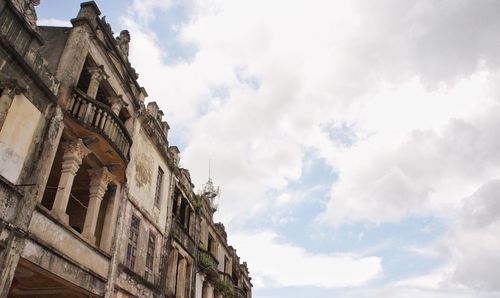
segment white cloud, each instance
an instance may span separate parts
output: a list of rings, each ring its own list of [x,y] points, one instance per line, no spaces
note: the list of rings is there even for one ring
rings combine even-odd
[[[269,232],[261,232],[256,234],[231,234],[229,240],[238,247],[238,253],[244,261],[248,261],[252,275],[255,279],[256,285],[261,288],[269,287],[298,286],[341,287],[359,286],[377,277],[382,272],[381,259],[377,257],[366,257],[349,254],[334,254],[330,255],[312,254],[299,247],[286,243],[280,243],[275,233]]]
[[[470,196],[465,199],[465,204],[462,206],[460,214],[455,220],[453,227],[445,238],[441,241],[443,255],[445,255],[450,263],[455,265],[456,268],[451,277],[452,280],[459,283],[478,290],[495,291],[500,292],[500,276],[499,272],[500,264],[500,255],[497,248],[500,247],[500,224],[500,180],[491,180],[482,185]]]
[[[497,290],[499,253],[493,248],[498,247],[495,199],[464,199],[488,181],[500,178],[500,140],[496,133],[499,122],[498,88],[500,39],[496,37],[500,24],[498,1],[376,1],[255,1],[231,0],[193,1],[189,20],[178,28],[180,42],[197,48],[196,54],[189,60],[178,59],[161,50],[162,38],[149,31],[147,25],[157,11],[164,11],[172,6],[172,1],[149,0],[143,7],[136,0],[128,18],[123,19],[132,32],[131,59],[150,95],[165,111],[173,133],[186,143],[182,163],[191,170],[195,183],[200,186],[206,179],[208,158],[212,160],[213,177],[222,187],[220,212],[225,220],[248,220],[259,214],[280,213],[273,208],[284,208],[293,197],[287,197],[287,185],[301,177],[304,166],[310,158],[324,158],[340,177],[331,187],[331,197],[321,217],[325,223],[336,225],[362,221],[377,222],[396,222],[409,215],[428,215],[443,217],[452,228],[437,248],[451,270],[441,276],[450,285],[458,284],[478,290]],[[302,283],[332,286],[320,276],[300,277],[266,266],[269,254],[248,257],[263,284],[271,277],[283,285]],[[443,293],[438,290],[418,289],[414,283],[430,281],[423,277],[406,284],[382,290],[375,297],[387,297],[386,293],[398,293],[388,297],[469,297],[472,293]],[[269,250],[288,252],[288,256],[305,257],[304,269],[330,257],[311,255],[297,247],[277,243],[275,234],[258,234]],[[349,137],[356,142],[348,146],[331,139],[327,129],[339,129],[349,126]],[[348,271],[360,264],[348,258],[345,264]],[[471,215],[464,211],[462,204],[475,211]],[[259,249],[253,240],[246,249]]]
[[[453,209],[460,205],[463,197],[470,193],[485,181],[500,174],[498,147],[500,143],[500,139],[495,137],[496,127],[500,124],[497,114],[500,107],[487,89],[496,85],[498,76],[482,74],[463,80],[451,89],[429,92],[410,86],[403,86],[402,91],[398,90],[382,93],[390,99],[373,100],[359,111],[358,132],[367,135],[352,147],[336,150],[331,162],[338,168],[340,174],[339,181],[332,186],[331,199],[322,219],[337,225],[348,222],[365,220],[374,222],[397,221],[407,215],[427,215],[448,216]],[[394,108],[394,114],[385,112]]]
[[[422,289],[433,290],[437,290],[441,289],[446,282],[448,277],[454,271],[454,267],[448,267],[440,267],[427,274],[414,277],[398,281],[393,284],[393,286],[400,287],[418,288]]]
[[[346,291],[346,293],[342,293],[342,297],[349,298],[363,298],[367,297],[380,298],[384,298],[388,297],[393,298],[409,298],[407,297],[416,298],[498,298],[500,295],[496,293],[482,293],[465,290],[461,290],[459,291],[451,289],[443,290],[436,290],[410,286],[399,286],[392,285],[376,289],[357,290]]]
[[[500,180],[491,180],[481,186],[469,196],[464,199],[462,206],[453,212],[454,217],[450,223],[451,228],[446,234],[427,247],[413,249],[415,253],[441,258],[446,264],[429,273],[396,282],[394,286],[415,287],[429,290],[452,289],[463,289],[480,293],[492,292],[500,297],[500,276],[497,269],[500,265],[500,256],[498,252],[500,245],[499,235],[500,231],[500,206],[499,201]]]
[[[134,15],[143,25],[148,25],[146,24],[154,19],[156,14],[160,11],[166,11],[177,1],[175,0],[133,0],[133,1],[129,8],[129,13]]]
[[[325,215],[338,222],[367,219],[376,221],[397,220],[418,206],[434,207],[426,198],[437,190],[423,180],[442,152],[415,152],[425,158],[428,153],[436,158],[412,162],[418,166],[412,174],[405,165],[411,156],[405,159],[401,150],[412,149],[412,131],[423,130],[429,134],[438,134],[451,119],[464,117],[488,107],[490,98],[482,92],[489,79],[487,70],[470,76],[482,67],[496,66],[495,54],[483,48],[499,46],[481,30],[490,31],[499,23],[489,12],[497,4],[490,2],[478,6],[468,2],[444,1],[438,4],[431,1],[418,2],[386,1],[381,6],[358,2],[316,1],[311,2],[221,1],[194,1],[190,20],[179,28],[180,42],[194,45],[198,50],[192,60],[168,65],[161,62],[169,56],[161,52],[158,37],[141,29],[131,17],[126,20],[135,40],[131,47],[132,58],[153,100],[159,101],[166,113],[174,134],[182,136],[188,145],[183,153],[184,165],[190,169],[198,186],[205,180],[207,160],[212,158],[215,178],[223,187],[221,210],[226,218],[254,214],[273,204],[274,198],[269,196],[269,190],[285,188],[289,181],[300,179],[306,149],[314,148],[319,156],[326,157],[342,177],[334,187],[329,210]],[[322,129],[327,123],[351,123],[358,143],[344,151],[340,150]],[[470,43],[465,47],[457,47],[462,40],[454,35],[465,16],[473,19],[484,18],[481,28],[464,29],[465,34],[482,46]],[[172,1],[150,1],[140,10],[134,11],[137,20],[154,13],[156,7],[165,10],[172,5]],[[241,79],[241,69],[247,77],[258,81],[258,89]],[[214,88],[223,88],[228,95],[223,99],[213,93]],[[366,205],[366,195],[368,189],[376,193]],[[369,208],[355,211],[357,201]],[[378,213],[376,219],[362,212]],[[456,66],[458,56],[464,67]],[[440,41],[438,33],[447,38]]]
[[[40,26],[57,26],[68,27],[72,27],[71,21],[58,19],[52,18],[48,18],[50,19],[41,19],[37,20],[37,25]]]

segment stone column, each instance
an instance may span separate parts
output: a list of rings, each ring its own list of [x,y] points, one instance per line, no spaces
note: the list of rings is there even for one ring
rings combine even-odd
[[[89,203],[87,209],[82,235],[88,239],[91,243],[95,243],[96,239],[95,234],[98,216],[103,197],[107,189],[108,185],[115,177],[110,173],[106,167],[97,169],[93,169],[88,171],[90,179],[89,198]]]
[[[109,77],[105,74],[104,69],[104,68],[101,64],[101,66],[93,67],[89,68],[89,73],[91,74],[91,78],[87,91],[87,95],[92,98],[95,99],[97,94],[100,83],[103,79],[107,79]]]
[[[207,298],[208,292],[207,294],[208,290],[208,282],[206,281],[204,281],[202,285],[202,291],[201,298]]]
[[[116,116],[119,116],[120,110],[122,109],[123,105],[123,101],[121,96],[115,96],[117,97],[112,97],[108,98],[108,99],[111,104],[111,109]]]
[[[91,152],[83,143],[82,139],[78,139],[62,144],[64,151],[62,169],[57,191],[54,202],[53,208],[51,212],[54,216],[64,223],[69,225],[68,215],[66,214],[66,210],[70,194],[74,179],[84,157]]]
[[[203,298],[203,291],[205,282],[205,278],[203,274],[200,273],[202,272],[197,272],[196,275],[196,281],[194,285],[195,289],[194,297],[197,298]]]
[[[112,242],[115,231],[121,194],[121,185],[119,184],[115,187],[115,191],[110,201],[107,206],[106,211],[104,222],[104,225],[101,238],[100,244],[100,248],[107,252],[111,251]]]
[[[15,95],[20,94],[22,93],[23,89],[17,86],[18,85],[14,82],[5,82],[7,83],[2,83],[0,84],[0,88],[4,88],[3,89],[0,99],[0,131],[2,127],[8,113],[8,111],[12,103],[15,96]]]
[[[167,284],[166,282],[167,293],[173,295],[175,291],[177,271],[178,259],[178,251],[174,248],[172,248],[171,251],[167,267]]]
[[[182,195],[178,195],[177,200],[176,204],[177,203],[175,210],[176,210],[176,214],[174,215],[179,216],[180,216],[180,208],[182,201]]]
[[[206,298],[214,298],[214,290],[213,286],[209,283],[207,285],[207,289],[206,294],[207,292]]]
[[[185,296],[186,288],[185,290],[186,282],[186,277],[187,261],[185,258],[181,258],[178,263],[177,274],[176,296],[176,298],[184,298]]]

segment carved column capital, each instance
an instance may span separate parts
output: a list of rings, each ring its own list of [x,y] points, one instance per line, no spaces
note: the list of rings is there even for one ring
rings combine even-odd
[[[100,83],[103,79],[106,79],[110,77],[105,73],[103,64],[99,66],[87,68],[91,76],[91,79],[88,87],[87,94],[89,96],[94,99],[95,99],[97,94]]]
[[[61,144],[64,151],[62,169],[62,173],[69,172],[74,176],[78,170],[81,164],[84,157],[88,155],[91,151],[86,147],[81,139],[74,139],[76,140],[67,141]]]
[[[88,70],[91,75],[91,80],[95,80],[99,82],[104,79],[107,79],[109,76],[105,73],[103,65],[99,65],[101,66],[97,66],[88,68]]]
[[[106,167],[102,167],[102,168],[88,170],[88,174],[89,174],[91,180],[90,182],[90,186],[91,188],[97,186],[106,186],[112,181],[116,178],[115,177]]]
[[[86,156],[92,151],[86,147],[83,142],[82,139],[76,139],[74,140],[69,141],[62,143],[62,147],[64,151],[64,156],[72,157],[79,162],[77,164],[81,164],[82,159]]]

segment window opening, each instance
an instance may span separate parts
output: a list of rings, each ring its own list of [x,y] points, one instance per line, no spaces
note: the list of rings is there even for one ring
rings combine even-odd
[[[160,203],[161,190],[162,188],[164,172],[163,171],[159,166],[158,168],[158,172],[156,184],[155,200],[154,205],[157,207],[159,207]]]
[[[145,278],[150,281],[152,281],[154,276],[153,277],[153,272],[154,254],[156,243],[156,238],[153,232],[151,231],[150,230],[148,245],[147,253],[146,257],[146,261]]]
[[[137,244],[139,232],[140,220],[139,218],[133,215],[131,221],[127,250],[126,260],[126,264],[125,265],[131,269],[134,269],[137,248]]]

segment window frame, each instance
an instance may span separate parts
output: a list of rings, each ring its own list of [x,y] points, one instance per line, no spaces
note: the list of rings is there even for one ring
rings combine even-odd
[[[137,251],[137,247],[140,229],[140,218],[135,215],[132,215],[129,234],[125,259],[125,265],[132,270],[134,269],[135,265]]]
[[[154,256],[156,248],[156,236],[153,231],[150,231],[149,233],[147,250],[146,252],[145,273],[145,279],[149,281],[150,281],[155,278],[154,277]]]

